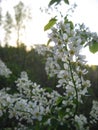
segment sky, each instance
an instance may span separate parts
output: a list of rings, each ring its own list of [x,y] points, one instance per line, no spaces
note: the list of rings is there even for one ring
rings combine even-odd
[[[31,9],[32,17],[32,21],[30,21],[25,32],[25,36],[22,39],[24,43],[26,43],[27,46],[33,46],[35,44],[45,44],[47,42],[48,38],[47,32],[44,32],[44,27],[48,22],[50,18],[55,16],[59,12],[55,11],[54,10],[52,14],[48,15],[45,11],[48,6],[48,4],[50,0],[20,0],[22,1],[26,4],[25,5],[30,7]],[[97,19],[98,11],[98,0],[69,0],[71,5],[75,3],[77,4],[77,6],[71,18],[74,23],[83,23],[88,27],[89,27],[91,31],[96,32],[98,33],[98,17]],[[2,5],[1,5],[4,11],[9,10],[13,15],[13,6],[17,4],[20,1],[18,0],[2,0]],[[84,55],[85,53],[87,57],[87,59],[90,65],[91,64],[98,65],[98,53],[94,54],[89,53],[89,51],[87,47],[84,52],[83,50]],[[66,11],[70,7],[64,4],[58,8],[64,15],[66,15]],[[15,39],[15,35],[14,34],[11,43],[10,41],[11,45],[14,45],[16,44],[13,44]],[[43,14],[40,9],[40,8],[44,10]],[[49,12],[51,13],[51,11]]]

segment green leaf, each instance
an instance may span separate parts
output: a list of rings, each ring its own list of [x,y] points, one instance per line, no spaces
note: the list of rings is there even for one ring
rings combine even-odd
[[[69,23],[72,30],[74,27],[74,25],[72,21],[71,21],[67,18],[68,16],[67,14],[64,19],[64,23],[66,24]]]
[[[47,23],[44,27],[44,31],[48,30],[56,23],[57,19],[55,17],[49,20],[48,25]]]
[[[58,114],[62,119],[65,115],[66,109],[64,108],[62,108],[62,109],[58,111]]]
[[[69,0],[65,0],[63,1],[67,4],[69,4]]]
[[[50,38],[47,43],[47,46],[50,44],[51,40]]]
[[[52,5],[56,3],[57,6],[62,0],[52,0],[50,1],[48,6],[50,7]],[[65,0],[63,1],[67,4],[69,4],[69,0]]]
[[[60,3],[61,0],[51,0],[49,3],[48,7],[49,5],[49,7],[55,3],[56,3],[56,5]]]
[[[58,106],[62,104],[63,98],[64,97],[59,97],[56,102],[57,107]]]
[[[89,45],[89,50],[93,53],[94,53],[98,52],[98,44],[95,40],[93,43],[94,44]]]
[[[47,87],[46,90],[47,92],[51,93],[52,92],[52,88]]]

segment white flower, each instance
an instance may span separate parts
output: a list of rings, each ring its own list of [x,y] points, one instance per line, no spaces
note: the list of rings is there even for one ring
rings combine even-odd
[[[1,59],[0,61],[0,75],[7,77],[12,73],[10,70],[10,68],[9,70]]]
[[[36,104],[36,106],[33,110],[32,116],[33,114],[32,118],[34,119],[38,119],[40,122],[42,119],[42,117],[45,113],[44,114],[45,110],[44,112],[44,107]]]
[[[63,38],[65,41],[68,37],[66,33],[63,34]]]
[[[91,119],[91,123],[97,123],[98,121],[98,101],[93,101],[93,103],[92,108],[90,113]]]
[[[87,123],[87,119],[84,115],[80,114],[79,116],[77,115],[75,115],[75,121],[77,129],[78,130],[86,130],[85,127],[85,126]]]
[[[45,69],[48,75],[51,77],[55,75],[59,72],[60,68],[60,67],[56,60],[55,61],[52,57],[48,57],[50,58],[47,58],[46,65]]]

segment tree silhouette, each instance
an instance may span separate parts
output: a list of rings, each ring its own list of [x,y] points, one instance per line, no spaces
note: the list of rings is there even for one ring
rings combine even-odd
[[[24,3],[20,1],[15,7],[14,5],[15,17],[15,22],[16,20],[15,28],[17,32],[17,47],[19,47],[19,45],[21,42],[21,38],[20,38],[22,34],[21,32],[23,28],[24,31],[26,27],[25,22],[27,20],[31,18],[30,15],[30,10],[26,7],[25,7]]]
[[[13,21],[10,13],[7,11],[5,17],[4,25],[5,33],[5,39],[4,39],[6,44],[8,44],[9,40],[10,40],[10,35],[12,31],[11,29],[13,28]]]

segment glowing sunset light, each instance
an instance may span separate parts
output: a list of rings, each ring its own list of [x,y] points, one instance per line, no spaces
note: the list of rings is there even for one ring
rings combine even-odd
[[[26,30],[24,32],[24,36],[21,36],[21,39],[23,43],[24,43],[29,47],[34,45],[35,44],[44,44],[48,41],[47,32],[44,32],[44,27],[48,22],[51,17],[57,15],[55,14],[48,15],[47,13],[43,13],[40,11],[40,7],[44,8],[45,7],[47,8],[50,0],[37,0],[35,1],[21,0],[23,3],[29,7],[30,7],[32,15],[32,20],[28,23],[27,24]],[[71,18],[74,23],[81,23],[83,22],[86,26],[90,28],[90,30],[94,32],[98,32],[98,21],[97,17],[98,9],[98,1],[96,0],[69,0],[71,5],[72,4],[75,2],[77,5],[77,7]],[[4,11],[9,10],[12,14],[13,16],[13,6],[14,6],[20,1],[18,0],[2,0],[1,5]],[[83,54],[86,54],[87,59],[88,63],[88,64],[92,65],[90,64],[98,65],[98,52],[95,54],[91,54],[88,49],[87,47],[85,50],[84,48]],[[16,37],[14,33],[11,38],[10,46],[11,45],[16,45],[15,40],[16,42]],[[64,14],[64,11],[66,16],[66,8],[68,7],[63,7],[61,8]],[[3,34],[2,32],[2,36],[3,38]]]

